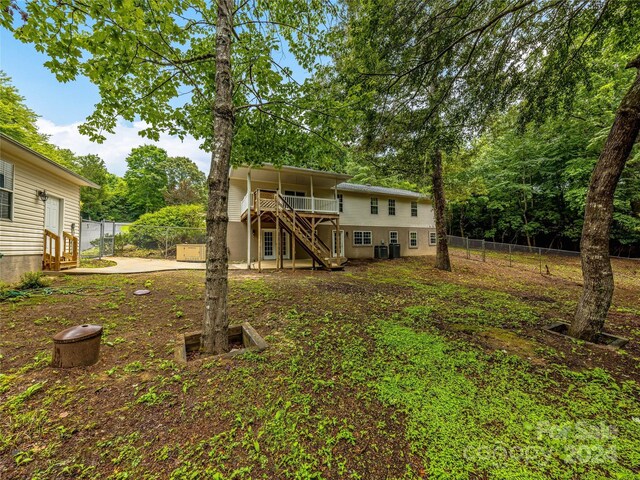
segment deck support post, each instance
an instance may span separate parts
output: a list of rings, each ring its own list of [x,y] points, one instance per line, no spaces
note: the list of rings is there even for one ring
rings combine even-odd
[[[252,224],[251,213],[252,203],[251,198],[252,194],[251,187],[251,170],[249,169],[247,173],[247,180],[246,178],[248,200],[247,205],[247,269],[251,270],[251,250],[252,228]]]
[[[293,219],[293,232],[292,237],[293,235],[292,248],[292,271],[295,271],[296,251],[295,247],[296,229],[296,217],[294,214]]]
[[[276,270],[279,270],[282,262],[281,241],[280,215],[279,208],[279,193],[276,199],[276,209],[275,213],[276,221],[276,233],[275,231],[276,237]]]
[[[262,271],[261,266],[261,262],[263,253],[262,252],[262,246],[263,242],[262,239],[261,220],[260,199],[260,192],[261,191],[257,190],[257,207],[258,233],[258,270],[261,274]]]
[[[313,218],[311,219],[312,229],[312,234],[315,230],[315,218]],[[312,256],[312,269],[315,270],[316,268],[316,263],[314,258]],[[312,244],[315,248],[315,235],[312,235]]]
[[[336,255],[338,259],[339,264],[341,262],[342,252],[341,238],[342,239],[340,228],[340,226],[339,215],[336,219]]]

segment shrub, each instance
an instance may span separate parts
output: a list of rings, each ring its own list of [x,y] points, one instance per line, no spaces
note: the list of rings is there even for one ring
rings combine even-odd
[[[129,241],[140,248],[164,248],[166,244],[171,245],[178,243],[203,243],[205,236],[205,211],[202,205],[196,204],[194,205],[183,205],[169,206],[152,213],[145,214],[129,226]]]
[[[43,272],[39,271],[32,272],[25,272],[21,277],[20,281],[16,287],[21,290],[26,290],[46,287],[50,285],[50,280],[45,276]]]

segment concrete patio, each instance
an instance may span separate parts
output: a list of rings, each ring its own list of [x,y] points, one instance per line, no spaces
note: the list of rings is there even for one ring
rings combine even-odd
[[[179,270],[205,270],[205,263],[195,262],[179,262],[175,260],[163,259],[137,258],[123,257],[110,257],[107,259],[116,262],[116,265],[108,267],[92,268],[79,268],[71,269],[59,272],[46,272],[50,274],[75,275],[106,274],[129,274]],[[312,261],[308,258],[303,260],[296,260],[295,269],[308,269],[312,268]],[[262,270],[272,270],[276,269],[276,260],[262,260],[261,265]],[[229,265],[229,270],[247,270],[247,263],[233,263]],[[292,260],[284,260],[284,269],[292,269]],[[251,269],[258,270],[258,262],[251,263]]]

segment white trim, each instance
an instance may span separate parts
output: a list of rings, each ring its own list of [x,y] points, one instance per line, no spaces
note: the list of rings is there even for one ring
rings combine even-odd
[[[417,231],[409,231],[408,234],[409,243],[408,241],[408,247],[412,249],[416,249],[419,248],[418,233]],[[415,234],[415,245],[412,245],[412,234]]]
[[[378,197],[370,197],[370,214],[373,215],[378,215],[379,213],[379,201]],[[376,211],[374,214],[373,210],[373,208],[374,206]],[[375,200],[375,204],[374,202]]]
[[[429,234],[429,245],[432,246],[437,244],[437,232],[430,231]]]
[[[389,198],[387,202],[387,214],[390,216],[396,216],[396,200],[392,198]],[[393,209],[393,213],[391,213],[391,209]],[[393,201],[393,205],[392,203]]]
[[[345,257],[345,230],[341,229],[340,232],[340,250],[341,256]],[[332,246],[332,255],[337,258],[336,241],[336,231],[334,228],[331,232]]]
[[[15,195],[15,171],[16,169],[15,164],[6,160],[0,159],[0,161],[9,166],[11,173],[11,189],[4,187],[0,187],[0,190],[4,191],[9,193],[9,214],[8,218],[0,217],[0,221],[4,221],[13,222],[14,217]]]
[[[352,245],[355,247],[368,247],[373,246],[373,240],[372,231],[356,230],[357,231],[353,231],[352,238]],[[356,233],[361,233],[362,235],[362,239],[363,243],[359,244],[356,243]],[[369,234],[369,243],[364,243],[365,235],[365,234]]]

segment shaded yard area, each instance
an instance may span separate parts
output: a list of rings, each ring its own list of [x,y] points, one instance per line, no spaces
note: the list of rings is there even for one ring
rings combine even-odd
[[[200,328],[204,272],[190,271],[132,275],[56,277],[51,289],[0,306],[0,478],[224,479],[257,478],[271,479],[498,478],[639,478],[640,469],[640,262],[615,261],[616,291],[606,331],[632,339],[623,350],[612,350],[549,335],[540,328],[556,320],[570,320],[580,291],[579,259],[566,259],[548,277],[512,268],[455,257],[452,274],[434,270],[432,257],[354,264],[342,272],[231,272],[230,315],[233,324],[249,320],[271,346],[263,353],[206,362],[200,367],[181,367],[172,360],[175,334]],[[52,334],[78,323],[98,323],[105,327],[100,362],[92,367],[63,370],[49,368]],[[153,293],[137,298],[132,291],[147,287]]]

